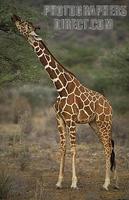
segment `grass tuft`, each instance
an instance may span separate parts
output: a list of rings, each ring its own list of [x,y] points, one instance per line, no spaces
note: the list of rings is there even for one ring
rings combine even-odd
[[[0,199],[3,200],[7,199],[12,187],[12,178],[10,174],[4,169],[0,172]]]

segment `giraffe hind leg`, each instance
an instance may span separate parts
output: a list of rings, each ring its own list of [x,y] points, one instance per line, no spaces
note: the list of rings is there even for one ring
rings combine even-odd
[[[99,137],[99,138],[101,142],[104,146],[104,150],[106,161],[106,170],[105,181],[103,185],[103,188],[107,190],[108,190],[108,187],[110,183],[110,161],[111,149],[111,145],[109,145],[109,139],[107,139],[107,142],[104,138],[103,135],[107,136],[106,135],[106,133],[101,132],[100,126],[99,128],[96,122],[92,122],[88,124],[91,126],[91,127]],[[108,152],[107,150],[108,148]]]
[[[104,146],[105,157],[106,161],[106,168],[105,181],[103,185],[103,188],[107,190],[108,190],[108,186],[110,185],[110,176],[111,162],[111,153],[112,149],[111,145],[111,141],[108,137],[108,139],[102,139],[102,142]]]
[[[114,141],[109,138],[111,138],[110,133],[110,131],[103,127],[104,128],[102,129],[102,127],[98,127],[96,123],[97,122],[92,122],[89,124],[91,127],[99,137],[100,139],[100,140],[104,146],[104,149],[106,161],[106,171],[105,182],[103,186],[107,191],[108,189],[109,184],[110,186],[110,171],[114,172],[114,178],[116,181],[115,187],[118,188],[117,179],[118,181],[116,170],[115,154],[114,149]],[[103,130],[104,130],[105,131],[101,131]]]
[[[108,140],[106,141],[102,141],[102,142],[104,146],[105,155],[106,159],[106,171],[105,182],[103,186],[107,191],[108,189],[109,184],[110,186],[110,172],[113,172],[114,174],[115,184],[115,188],[118,189],[119,189],[118,183],[118,179],[117,175],[116,166],[115,156],[114,147],[114,141],[111,139],[110,138],[108,142]]]

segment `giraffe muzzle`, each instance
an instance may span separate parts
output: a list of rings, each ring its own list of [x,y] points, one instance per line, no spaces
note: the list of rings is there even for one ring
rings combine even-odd
[[[11,19],[14,23],[19,22],[23,22],[20,17],[14,14],[11,18]],[[34,25],[31,23],[35,31],[38,30],[40,30],[40,26],[38,25]]]
[[[21,21],[21,18],[18,16],[14,14],[11,18],[11,20],[15,23],[17,21]]]

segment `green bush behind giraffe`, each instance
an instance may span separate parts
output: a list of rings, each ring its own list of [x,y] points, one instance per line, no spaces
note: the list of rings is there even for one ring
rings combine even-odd
[[[101,32],[100,33],[96,32],[91,33],[85,32],[66,32],[62,33],[54,31],[52,27],[51,18],[43,16],[42,11],[41,0],[34,4],[34,1],[13,1],[7,0],[5,1],[0,1],[1,6],[0,11],[0,44],[1,48],[0,57],[0,84],[2,88],[11,85],[36,84],[47,87],[53,87],[45,71],[41,70],[40,64],[31,49],[15,31],[15,29],[10,20],[12,13],[16,12],[25,18],[30,19],[30,21],[37,22],[41,25],[41,29],[39,33],[58,60],[68,68],[80,79],[82,83],[93,89],[98,91],[109,97],[113,105],[114,110],[121,113],[128,112],[129,108],[129,94],[128,96],[129,88],[129,48],[128,50],[129,42],[128,43],[129,35],[128,20],[117,20],[115,23],[115,29],[109,33]],[[51,95],[53,97],[53,91]]]

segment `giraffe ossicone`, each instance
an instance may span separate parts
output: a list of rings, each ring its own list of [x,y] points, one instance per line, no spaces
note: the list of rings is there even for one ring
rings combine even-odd
[[[105,156],[106,164],[106,169],[105,182],[103,186],[107,191],[110,183],[110,171],[114,171],[116,175],[114,145],[112,138],[112,108],[109,102],[103,95],[84,86],[80,82],[72,73],[62,66],[52,54],[46,46],[42,40],[35,31],[35,27],[30,23],[26,21],[21,20],[21,18],[15,15],[12,18],[17,28],[20,32],[27,40],[33,48],[39,59],[41,63],[42,63],[50,78],[53,82],[57,90],[58,94],[57,100],[54,105],[60,137],[60,146],[61,156],[59,174],[58,181],[56,185],[59,188],[61,188],[64,175],[64,171],[66,148],[66,132],[68,132],[70,137],[71,150],[72,158],[72,181],[71,188],[77,188],[76,162],[76,124],[80,123],[88,123],[98,136],[104,147]]]

